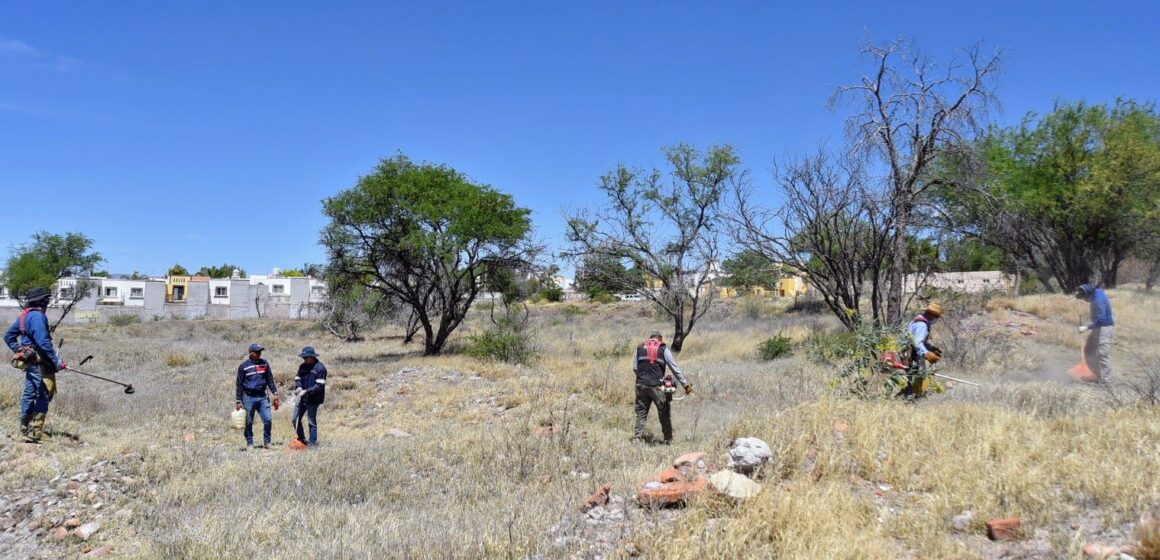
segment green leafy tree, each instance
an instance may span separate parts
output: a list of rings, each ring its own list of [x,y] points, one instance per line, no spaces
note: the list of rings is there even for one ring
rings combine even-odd
[[[299,269],[306,277],[322,278],[326,273],[324,264],[312,263],[307,262]]]
[[[760,287],[771,290],[775,289],[780,275],[778,265],[772,263],[758,252],[750,250],[742,250],[722,263],[722,269],[730,275],[721,283],[726,286],[741,289]]]
[[[672,321],[674,332],[669,346],[678,353],[698,321],[711,307],[716,290],[705,289],[712,280],[712,264],[718,261],[719,225],[723,219],[719,203],[727,187],[741,178],[740,160],[731,146],[713,147],[703,153],[689,145],[681,144],[664,150],[670,169],[668,178],[659,170],[639,171],[620,166],[601,177],[599,188],[608,204],[594,212],[583,210],[568,215],[567,237],[573,247],[568,255],[578,258],[593,257],[631,263],[627,277],[613,279],[612,285],[631,286],[641,274],[647,281],[633,291],[654,303]]]
[[[247,273],[243,268],[226,263],[219,266],[203,266],[194,274],[200,276],[206,276],[217,279],[232,278],[234,270],[237,270],[240,278],[247,278]]]
[[[593,253],[583,256],[576,272],[574,286],[577,291],[593,298],[603,294],[610,294],[622,292],[635,292],[645,286],[643,280],[638,272],[631,271],[618,259],[606,253]]]
[[[962,237],[944,242],[942,249],[944,256],[944,269],[951,271],[987,271],[1000,270],[1004,268],[1006,260],[1004,251],[979,239],[970,237]]]
[[[93,241],[81,233],[70,232],[63,235],[43,231],[33,234],[32,242],[13,248],[10,252],[5,273],[0,279],[9,292],[17,297],[34,287],[51,288],[63,278],[73,277],[73,285],[66,299],[61,315],[53,326],[59,325],[76,304],[91,293],[96,284],[86,278],[97,264],[104,260],[99,253],[92,251]]]
[[[1045,288],[1070,291],[1081,284],[1094,281],[1111,288],[1116,285],[1119,266],[1129,257],[1146,250],[1160,220],[1160,118],[1153,105],[1121,100],[1110,106],[1069,103],[1059,104],[1043,118],[1030,113],[1019,126],[995,131],[979,145],[987,165],[974,190],[946,194],[947,206],[960,223],[976,224],[975,233],[990,244],[1001,247],[1021,265],[1034,271]]]
[[[439,354],[452,332],[459,326],[482,289],[488,273],[530,261],[536,249],[527,240],[531,229],[530,210],[516,206],[512,198],[489,186],[471,182],[461,173],[445,165],[416,164],[402,154],[381,161],[372,173],[359,179],[355,186],[323,201],[324,213],[331,222],[322,230],[321,243],[328,252],[330,275],[375,292],[413,311],[424,335],[424,354]]]
[[[167,276],[190,276],[189,270],[180,264],[174,264],[167,272]]]
[[[288,269],[280,271],[280,275],[283,277],[288,278],[305,277],[306,275],[304,272],[298,269]]]

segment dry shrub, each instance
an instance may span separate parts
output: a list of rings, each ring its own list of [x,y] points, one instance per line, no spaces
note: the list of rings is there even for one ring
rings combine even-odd
[[[188,354],[178,353],[168,353],[166,355],[165,362],[168,367],[174,368],[191,366],[194,362],[194,358]]]
[[[94,390],[72,384],[61,388],[59,393],[54,397],[52,411],[79,422],[88,422],[106,410],[105,400]]]
[[[1160,560],[1160,519],[1155,511],[1149,511],[1142,516],[1133,532],[1133,537],[1136,542],[1137,552],[1133,555],[1140,560]]]

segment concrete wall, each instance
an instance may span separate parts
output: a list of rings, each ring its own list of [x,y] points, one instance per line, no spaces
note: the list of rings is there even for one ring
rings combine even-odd
[[[320,298],[311,298],[311,289],[318,281],[305,278],[281,279],[288,293],[278,297],[271,297],[270,286],[261,283],[253,284],[244,279],[230,279],[190,282],[186,288],[186,302],[166,303],[166,286],[165,282],[133,281],[132,286],[123,281],[117,282],[119,296],[124,296],[126,305],[101,305],[99,287],[75,305],[65,323],[76,324],[107,322],[114,316],[135,315],[143,322],[168,319],[245,319],[260,318],[308,320],[315,318],[309,303]],[[5,328],[20,315],[20,307],[14,306],[0,306],[0,322]],[[134,305],[127,304],[130,287],[143,287],[143,298],[134,300]],[[213,289],[220,285],[228,289],[228,298],[212,298]],[[60,308],[54,307],[47,312],[52,321],[59,316]]]

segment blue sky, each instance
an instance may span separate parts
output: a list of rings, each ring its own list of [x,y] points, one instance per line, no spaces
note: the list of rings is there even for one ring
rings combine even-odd
[[[857,48],[868,37],[880,43],[903,35],[939,59],[977,42],[1007,53],[997,92],[1003,106],[991,116],[996,124],[1015,124],[1027,111],[1048,112],[1056,99],[1106,103],[1120,96],[1153,101],[1160,90],[1160,2],[1069,2],[554,2],[32,2],[0,0],[0,186],[10,209],[0,232],[0,249],[27,242],[37,230],[82,232],[92,238],[113,272],[161,274],[175,262],[193,268],[230,262],[257,274],[324,260],[317,233],[325,224],[319,201],[352,185],[381,158],[402,151],[415,160],[445,163],[514,196],[518,204],[532,209],[538,237],[553,247],[562,246],[562,209],[598,205],[597,177],[619,163],[647,168],[662,164],[660,147],[680,142],[735,145],[759,190],[772,188],[768,171],[774,158],[840,143],[843,114],[829,111],[825,103],[837,86],[855,81],[867,70]]]

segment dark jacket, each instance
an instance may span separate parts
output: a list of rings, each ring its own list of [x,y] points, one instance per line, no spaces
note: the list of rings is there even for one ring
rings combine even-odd
[[[25,323],[22,330],[20,317],[15,321],[5,334],[4,341],[14,353],[22,346],[31,346],[35,347],[40,358],[38,366],[43,374],[50,374],[59,371],[61,364],[60,358],[55,351],[52,340],[47,318],[42,309],[33,307],[26,310],[22,314]]]
[[[242,401],[243,394],[251,396],[265,396],[267,387],[271,393],[277,394],[277,389],[270,364],[264,359],[260,358],[254,362],[248,359],[242,362],[237,371],[236,386],[236,401]]]
[[[308,405],[321,405],[324,401],[327,376],[327,370],[322,362],[316,361],[312,366],[304,362],[299,366],[295,381],[296,385],[304,391],[299,401]]]

